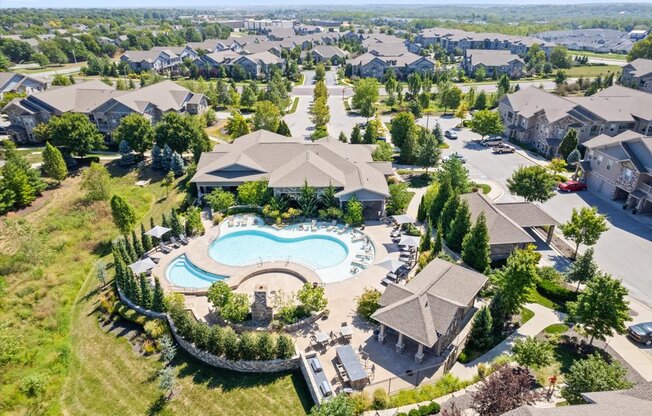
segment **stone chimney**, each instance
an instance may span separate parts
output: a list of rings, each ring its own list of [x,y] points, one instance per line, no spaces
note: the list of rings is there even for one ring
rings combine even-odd
[[[262,284],[255,286],[254,293],[254,300],[251,307],[252,320],[256,322],[270,322],[273,316],[273,312],[272,307],[267,305],[267,286]]]

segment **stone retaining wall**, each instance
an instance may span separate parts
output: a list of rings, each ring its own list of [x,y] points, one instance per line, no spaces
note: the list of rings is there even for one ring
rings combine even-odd
[[[129,307],[129,308],[134,310],[141,314],[150,318],[165,320],[167,319],[167,314],[163,312],[157,312],[147,309],[143,308],[139,306],[134,303],[122,293],[122,292],[118,287],[118,293],[120,301]]]
[[[292,324],[284,326],[279,330],[290,333],[302,329],[312,324],[320,319],[328,313],[324,310]],[[220,313],[213,312],[212,315],[218,325],[231,327],[235,332],[240,333],[247,331],[255,331],[268,330],[268,327],[257,327],[244,325],[236,323],[232,323],[227,321],[218,314]]]

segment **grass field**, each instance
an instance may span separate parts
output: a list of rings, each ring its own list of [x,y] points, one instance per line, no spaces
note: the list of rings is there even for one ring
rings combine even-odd
[[[610,72],[616,74],[616,76],[619,74],[622,68],[617,65],[590,65],[588,66],[584,65],[570,68],[571,69],[566,70],[566,75],[572,78],[585,77],[583,78],[602,76],[606,76]]]
[[[97,283],[93,270],[95,262],[110,253],[109,241],[117,235],[107,202],[89,203],[81,199],[78,175],[66,180],[61,188],[49,192],[24,211],[9,216],[24,218],[31,225],[20,233],[9,235],[6,226],[0,224],[0,340],[14,340],[18,347],[14,360],[0,367],[0,414],[15,415],[34,414],[71,415],[156,414],[154,405],[159,397],[154,374],[159,365],[155,358],[142,358],[134,352],[125,338],[103,332],[93,311],[96,299],[93,290]],[[306,414],[306,394],[299,379],[293,375],[277,375],[265,377],[243,377],[224,372],[205,370],[180,356],[177,362],[179,373],[178,394],[160,414],[232,414],[249,409],[251,414]],[[150,216],[159,221],[161,215],[180,203],[185,195],[174,187],[166,199],[165,190],[150,172],[131,172],[112,166],[112,191],[125,197],[134,207],[138,218],[148,224]],[[134,186],[135,180],[152,178],[154,182],[143,188]],[[26,241],[26,248],[16,251]]]
[[[569,55],[576,56],[586,56],[591,58],[608,59],[610,60],[625,61],[627,60],[627,55],[623,54],[607,53],[598,53],[586,51],[569,51]]]

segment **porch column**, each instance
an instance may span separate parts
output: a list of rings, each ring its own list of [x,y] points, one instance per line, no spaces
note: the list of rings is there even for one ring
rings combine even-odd
[[[400,332],[399,331],[398,340],[395,346],[396,352],[402,353],[405,347],[405,345],[403,342],[403,334]]]
[[[386,335],[385,332],[385,324],[381,324],[380,326],[380,330],[378,336],[378,340],[380,343],[384,343]]]
[[[419,363],[422,362],[423,358],[424,358],[424,354],[423,350],[424,348],[423,344],[419,343],[418,346],[418,350],[414,358],[415,358],[415,362]]]
[[[546,243],[548,244],[552,243],[551,242],[554,234],[555,226],[556,225],[550,225],[549,228],[546,239]]]

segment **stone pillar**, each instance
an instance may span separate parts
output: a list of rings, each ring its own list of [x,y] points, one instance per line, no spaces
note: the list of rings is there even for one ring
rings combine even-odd
[[[258,285],[254,290],[254,300],[251,306],[252,321],[257,322],[271,322],[273,313],[272,308],[267,305],[267,289],[266,285]]]
[[[384,343],[386,337],[385,330],[385,325],[383,324],[381,324],[378,336],[378,340],[380,343]]]
[[[400,353],[402,353],[405,347],[405,345],[403,342],[403,334],[399,332],[398,340],[395,346],[396,351]]]
[[[415,362],[419,363],[422,362],[422,361],[424,357],[424,351],[423,353],[424,348],[423,344],[419,343],[417,352],[415,355]]]
[[[551,242],[554,234],[555,226],[556,225],[550,225],[549,228],[546,239],[546,243],[548,244],[552,243]]]

